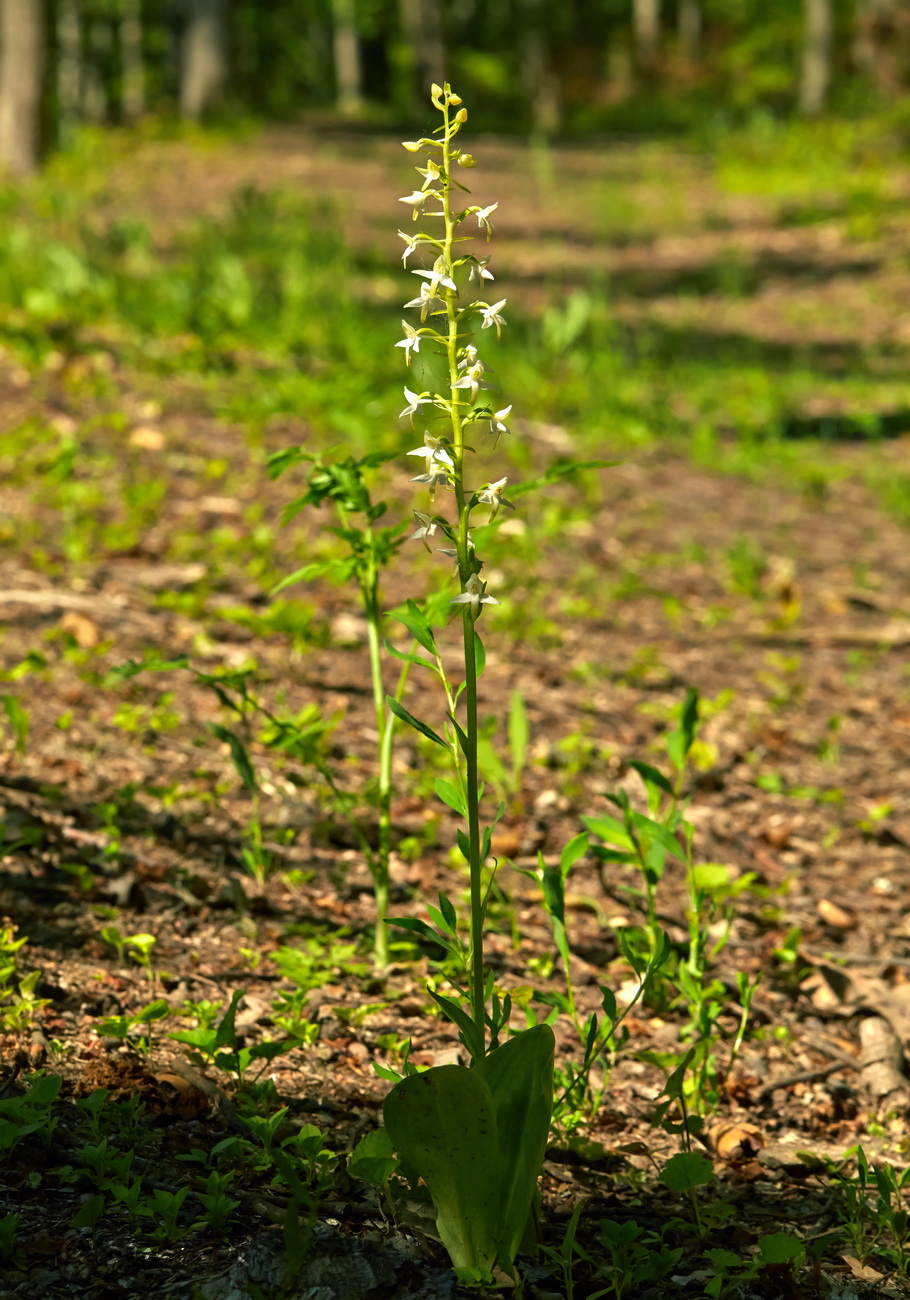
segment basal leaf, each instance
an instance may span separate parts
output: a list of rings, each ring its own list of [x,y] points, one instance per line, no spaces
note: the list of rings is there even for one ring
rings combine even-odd
[[[437,1230],[456,1268],[479,1269],[489,1276],[497,1255],[497,1239],[501,1218],[501,1185],[497,1175],[499,1155],[494,1107],[489,1085],[477,1070],[451,1065],[436,1067],[401,1081],[388,1093],[383,1106],[384,1121],[393,1146],[402,1162],[412,1167],[428,1186],[436,1212]]]
[[[493,1103],[498,1157],[495,1170],[498,1189],[498,1244],[500,1262],[505,1269],[513,1272],[515,1256],[525,1234],[546,1148],[552,1114],[555,1037],[552,1029],[545,1023],[518,1034],[478,1062],[476,1068],[488,1085]]]

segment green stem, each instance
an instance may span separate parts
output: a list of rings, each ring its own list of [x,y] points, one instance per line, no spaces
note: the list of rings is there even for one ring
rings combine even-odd
[[[468,826],[470,891],[470,975],[470,995],[472,1017],[485,1043],[485,988],[483,950],[483,910],[481,844],[478,773],[477,678],[473,608],[467,605],[463,617],[464,662],[465,666],[466,745],[465,762]],[[469,533],[470,499],[464,488],[464,431],[458,380],[458,311],[453,290],[445,289],[445,298],[448,329],[446,347],[449,375],[454,472],[453,483],[458,515],[457,553],[462,592],[473,572],[470,556]],[[451,277],[454,267],[455,224],[451,208],[452,141],[459,125],[450,121],[450,106],[445,101],[442,158],[443,185],[444,249],[447,271]]]
[[[373,875],[376,910],[374,945],[374,960],[377,967],[382,968],[388,964],[387,922],[389,894],[389,861],[391,842],[391,759],[392,753],[390,720],[386,708],[382,676],[381,651],[378,610],[374,579],[372,591],[363,590],[367,619],[369,654],[376,723],[379,740],[379,770],[377,804],[378,830],[378,842]]]

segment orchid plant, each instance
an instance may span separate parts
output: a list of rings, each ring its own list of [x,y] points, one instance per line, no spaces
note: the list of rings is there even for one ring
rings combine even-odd
[[[459,939],[456,909],[445,895],[428,911],[436,929],[412,917],[392,922],[412,931],[433,934],[462,965],[464,981],[453,980],[456,997],[430,992],[445,1015],[457,1026],[471,1063],[406,1073],[385,1099],[383,1118],[404,1172],[428,1185],[436,1210],[438,1231],[461,1278],[488,1279],[496,1262],[513,1274],[516,1252],[533,1240],[533,1205],[551,1120],[555,1039],[550,1025],[539,1024],[509,1038],[510,998],[499,994],[484,966],[484,869],[503,804],[489,825],[482,825],[482,792],[478,772],[478,680],[486,660],[478,626],[485,608],[500,602],[488,589],[471,528],[475,511],[488,523],[513,505],[506,497],[507,478],[472,484],[469,435],[482,431],[496,443],[508,432],[509,405],[497,410],[483,397],[492,387],[476,338],[489,328],[501,336],[506,299],[490,303],[474,294],[493,278],[488,259],[463,250],[473,228],[489,241],[498,204],[461,206],[461,195],[469,193],[453,173],[476,165],[457,140],[468,114],[448,84],[431,88],[431,100],[443,120],[431,137],[405,143],[408,152],[425,155],[421,187],[401,199],[416,218],[436,219],[435,230],[402,234],[404,266],[412,255],[428,254],[429,266],[411,271],[421,282],[419,293],[404,306],[418,315],[414,323],[404,320],[399,342],[407,366],[433,352],[421,373],[435,377],[426,392],[406,386],[404,416],[433,426],[407,455],[423,463],[412,479],[428,496],[413,512],[417,527],[411,537],[454,561],[460,590],[448,602],[461,622],[464,678],[456,687],[450,682],[431,625],[417,603],[411,601],[398,615],[428,657],[391,651],[434,672],[443,684],[448,712],[445,737],[408,711],[397,697],[387,699],[391,713],[451,752],[457,783],[437,781],[438,796],[465,819],[457,841],[469,869],[470,937],[466,948]],[[451,512],[442,511],[442,500],[453,503]]]

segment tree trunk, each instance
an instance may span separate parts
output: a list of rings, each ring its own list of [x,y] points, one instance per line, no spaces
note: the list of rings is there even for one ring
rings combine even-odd
[[[109,82],[111,58],[113,47],[113,30],[107,18],[94,18],[88,28],[86,57],[83,63],[81,81],[81,115],[90,122],[101,124],[109,120]]]
[[[660,32],[660,0],[633,0],[633,27],[636,57],[636,62],[640,70],[647,72],[653,69],[657,54]]]
[[[57,58],[56,63],[56,82],[60,129],[64,134],[73,127],[79,118],[82,98],[82,48],[78,0],[58,0],[56,23]]]
[[[333,30],[333,50],[336,84],[336,101],[339,111],[345,114],[356,114],[360,110],[362,102],[362,88],[360,50],[356,24],[355,0],[332,0]]]
[[[553,65],[544,20],[544,0],[523,0],[519,10],[521,71],[524,97],[531,107],[532,131],[535,136],[548,137],[559,129],[562,119],[561,89]]]
[[[0,164],[16,175],[25,174],[34,169],[38,160],[40,132],[40,108],[44,59],[43,0],[2,0],[0,7]]]
[[[702,19],[700,0],[680,0],[678,19],[679,45],[683,59],[689,64],[693,64],[698,61],[701,43]]]
[[[181,55],[180,108],[183,117],[198,119],[206,108],[212,104],[223,90],[227,77],[226,0],[190,0],[188,22],[183,35]]]
[[[132,121],[142,116],[145,110],[145,83],[142,44],[142,29],[141,0],[123,0],[119,28],[122,76],[122,104],[124,119]]]
[[[800,110],[807,115],[818,115],[824,108],[830,83],[833,33],[833,17],[831,0],[805,0],[806,29],[799,102]]]
[[[852,58],[857,70],[869,77],[879,92],[888,97],[901,93],[905,86],[907,49],[910,44],[910,13],[902,0],[857,0],[852,48]]]
[[[425,111],[430,88],[433,83],[443,84],[445,77],[445,53],[439,0],[400,0],[399,13],[403,47],[407,51],[403,60],[407,68],[408,94],[412,111]]]

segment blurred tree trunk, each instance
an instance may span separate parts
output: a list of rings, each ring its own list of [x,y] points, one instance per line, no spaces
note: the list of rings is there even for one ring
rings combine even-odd
[[[0,164],[19,176],[33,170],[38,161],[40,130],[40,111],[44,57],[43,0],[0,0]]]
[[[332,0],[333,34],[333,49],[336,83],[336,101],[339,111],[346,114],[358,113],[362,104],[362,74],[359,41],[356,24],[355,0]]]
[[[65,133],[75,125],[80,115],[82,95],[82,54],[81,31],[78,0],[58,0],[56,19],[56,84],[61,132]]]
[[[122,76],[122,105],[124,118],[130,122],[141,117],[145,110],[145,80],[142,43],[142,25],[141,0],[122,0],[122,6],[119,30]]]
[[[633,0],[633,27],[636,63],[640,70],[647,73],[653,70],[656,59],[660,34],[660,0]]]
[[[400,25],[405,56],[402,61],[407,70],[409,107],[412,111],[425,111],[430,87],[434,83],[443,84],[445,77],[445,51],[442,33],[442,20],[439,0],[399,0]]]
[[[833,16],[831,0],[805,0],[805,40],[799,100],[800,111],[809,115],[817,115],[824,109],[831,78],[831,70],[833,35]]]
[[[183,36],[181,55],[180,110],[184,117],[198,119],[204,110],[215,101],[223,89],[227,78],[226,0],[189,0],[189,16]]]
[[[680,50],[684,60],[689,64],[697,63],[700,53],[702,26],[702,17],[700,0],[680,0],[678,16],[678,29]]]
[[[105,123],[109,117],[109,91],[108,72],[112,52],[113,30],[107,18],[97,17],[90,21],[87,34],[87,48],[81,74],[81,112],[83,117],[94,123]]]
[[[854,33],[852,47],[852,59],[857,70],[869,77],[881,94],[891,96],[900,93],[906,81],[906,64],[910,33],[910,12],[904,0],[856,0]]]
[[[531,104],[532,130],[535,135],[549,136],[559,129],[563,117],[559,82],[554,69],[544,23],[544,8],[540,0],[523,0],[521,7],[521,67],[524,97]]]

